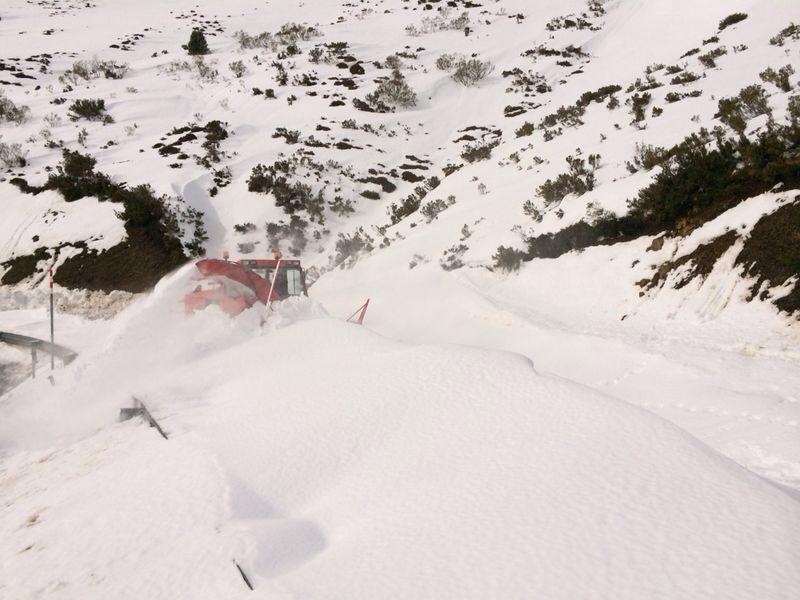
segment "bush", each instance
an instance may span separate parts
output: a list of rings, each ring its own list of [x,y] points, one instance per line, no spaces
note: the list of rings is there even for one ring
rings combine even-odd
[[[355,212],[352,201],[348,199],[346,201],[342,196],[336,195],[333,201],[328,201],[328,206],[333,213],[341,217],[351,214]]]
[[[579,196],[594,188],[595,180],[594,172],[599,161],[599,155],[590,155],[589,160],[589,166],[587,170],[586,160],[569,156],[565,159],[570,168],[569,172],[560,174],[555,181],[548,179],[537,189],[537,193],[541,196],[547,205],[560,202],[569,194],[575,194]]]
[[[427,17],[423,19],[419,27],[412,25],[406,26],[405,31],[408,35],[416,37],[423,34],[427,34],[447,30],[464,30],[469,27],[470,21],[469,13],[465,11],[458,16],[451,19],[449,8],[442,10],[440,14],[434,17]]]
[[[306,41],[320,35],[320,31],[313,27],[295,23],[285,23],[274,35],[268,31],[253,35],[238,30],[234,35],[241,49],[264,49],[271,52],[282,50],[285,56],[298,54],[297,42]],[[322,49],[313,49],[311,54],[313,62],[318,62],[322,55]],[[337,43],[333,42],[329,46],[333,49]],[[346,45],[341,49],[342,53],[346,49]]]
[[[714,68],[716,65],[715,59],[716,59],[728,53],[724,45],[717,48],[704,54],[698,55],[698,60],[707,68]]]
[[[783,91],[787,92],[791,91],[792,87],[789,80],[790,76],[794,74],[794,69],[791,64],[788,64],[776,71],[770,67],[760,73],[760,77],[762,81],[772,83]]]
[[[637,93],[632,95],[627,102],[631,107],[631,113],[633,116],[633,122],[638,123],[644,120],[646,115],[646,109],[650,102],[652,97],[648,91],[640,95]]]
[[[247,70],[246,65],[240,60],[229,63],[229,68],[236,78],[242,78]]]
[[[723,98],[718,101],[718,116],[720,121],[741,135],[745,132],[747,120],[766,114],[771,114],[765,90],[759,85],[755,84],[746,87],[741,90],[738,96],[731,98]]]
[[[775,36],[770,39],[770,45],[783,46],[787,39],[800,40],[800,25],[792,23],[782,30]]]
[[[42,189],[54,189],[59,191],[68,202],[77,200],[84,197],[91,196],[97,197],[101,201],[111,199],[120,188],[118,184],[113,183],[107,175],[95,171],[96,159],[88,155],[83,155],[78,152],[65,149],[62,152],[62,164],[56,167],[56,172],[50,174],[47,181]]]
[[[461,268],[464,266],[463,255],[467,252],[468,248],[465,244],[461,243],[453,246],[443,252],[444,259],[440,260],[440,265],[443,270],[449,271]]]
[[[437,69],[444,71],[450,71],[457,65],[459,61],[464,59],[459,54],[451,53],[444,53],[438,57],[435,63]]]
[[[76,121],[82,118],[87,120],[94,121],[113,122],[111,116],[106,113],[105,103],[103,99],[78,99],[69,108],[70,113],[69,116],[72,121]]]
[[[641,143],[637,143],[635,147],[635,151],[633,163],[627,161],[626,166],[631,173],[634,173],[641,169],[648,171],[662,164],[669,156],[668,152],[663,148]]]
[[[576,105],[564,106],[559,107],[556,112],[545,116],[539,126],[542,128],[554,127],[559,124],[568,127],[576,127],[584,124],[581,118],[585,113],[585,106],[581,104],[574,104]]]
[[[535,126],[531,123],[526,121],[523,125],[518,128],[515,132],[517,138],[529,136],[533,134],[535,130]]]
[[[186,47],[189,54],[193,56],[200,55],[207,55],[210,51],[207,42],[203,33],[200,29],[193,29],[191,33],[189,41]]]
[[[492,150],[499,145],[499,140],[491,142],[482,142],[466,147],[461,154],[461,157],[467,162],[471,163],[490,159]]]
[[[790,121],[794,127],[800,126],[800,96],[796,95],[790,97],[788,104],[787,111]]]
[[[352,266],[357,259],[359,254],[372,251],[374,247],[373,244],[374,240],[362,228],[358,228],[354,233],[349,235],[340,233],[335,244],[335,256],[333,260],[335,266]]]
[[[300,139],[300,131],[296,130],[288,130],[282,127],[278,127],[274,133],[273,132],[272,138],[283,138],[287,144],[291,144],[290,145],[298,143]]]
[[[494,267],[507,272],[518,271],[525,256],[524,252],[511,248],[500,245],[498,248],[496,253],[492,256],[494,263]]]
[[[719,32],[730,26],[740,22],[748,18],[748,15],[744,13],[734,13],[722,19],[719,23]]]
[[[296,256],[301,254],[307,245],[307,240],[305,232],[309,223],[305,220],[296,215],[292,215],[289,220],[288,224],[283,222],[277,223],[267,223],[265,227],[268,242],[271,248],[279,248],[282,244],[287,244],[289,252]]]
[[[783,127],[775,126],[763,132],[753,141],[741,138],[738,142],[717,137],[715,148],[708,148],[710,137],[706,131],[691,136],[669,151],[670,158],[652,184],[640,192],[637,198],[629,202],[632,217],[650,230],[676,227],[681,220],[689,219],[698,224],[714,217],[743,199],[763,193],[780,183],[788,187],[800,186],[800,126],[794,123]]]
[[[454,81],[468,87],[475,85],[493,71],[494,67],[489,61],[482,61],[476,58],[459,61],[452,76]]]
[[[313,220],[322,216],[325,204],[321,191],[314,195],[309,185],[298,181],[290,182],[289,177],[294,174],[294,170],[287,161],[277,161],[272,165],[256,165],[247,181],[248,191],[266,194],[272,193],[275,199],[275,204],[283,209],[285,213],[290,214],[305,210]]]
[[[590,91],[583,93],[576,103],[578,106],[587,106],[593,102],[601,103],[614,94],[622,90],[622,87],[618,85],[606,85],[594,91]]]
[[[16,106],[10,99],[6,97],[4,92],[0,89],[0,122],[12,122],[16,124],[22,124],[30,118],[31,113],[29,108],[25,106]]]
[[[0,161],[7,169],[23,167],[27,164],[23,150],[21,145],[17,143],[7,144],[0,142]]]
[[[235,233],[243,234],[247,234],[255,232],[257,230],[257,226],[251,222],[247,222],[240,224],[235,224],[233,228]]]
[[[696,74],[689,71],[684,71],[671,79],[670,83],[673,85],[681,85],[694,82],[701,78]]]
[[[129,67],[126,63],[119,64],[113,61],[105,61],[94,58],[89,61],[76,61],[71,68],[64,72],[59,78],[59,82],[77,85],[81,80],[88,81],[102,77],[116,80],[121,79],[128,73]]]
[[[446,201],[439,199],[429,202],[420,210],[428,223],[437,218],[439,214],[455,203],[455,196],[450,195]]]
[[[394,69],[391,77],[380,82],[377,89],[372,93],[366,96],[366,102],[376,108],[384,106],[396,106],[407,108],[416,106],[417,99],[414,91],[410,88],[403,75],[398,69]]]

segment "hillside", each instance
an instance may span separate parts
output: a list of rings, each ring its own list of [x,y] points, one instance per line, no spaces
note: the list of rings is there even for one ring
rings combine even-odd
[[[56,340],[79,352],[76,362],[31,381],[28,353],[0,343],[0,546],[0,597],[559,598],[795,598],[800,592],[800,435],[800,29],[800,6],[789,0],[638,0],[269,2],[9,0],[0,14],[0,329],[47,339],[48,268],[55,270]],[[185,318],[181,305],[198,257],[265,258],[275,249],[303,261],[310,297],[251,309],[231,320],[214,307]],[[116,422],[133,397],[143,399],[170,436],[166,442],[139,420]],[[370,297],[365,328],[341,322]],[[252,579],[247,589],[235,565]]]

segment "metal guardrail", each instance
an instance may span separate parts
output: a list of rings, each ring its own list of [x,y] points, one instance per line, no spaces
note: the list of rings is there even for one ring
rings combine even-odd
[[[0,342],[6,343],[10,345],[29,349],[31,353],[32,365],[32,377],[35,378],[36,374],[37,356],[38,352],[43,352],[60,359],[65,366],[71,363],[78,355],[76,352],[66,347],[33,337],[7,332],[0,331]]]

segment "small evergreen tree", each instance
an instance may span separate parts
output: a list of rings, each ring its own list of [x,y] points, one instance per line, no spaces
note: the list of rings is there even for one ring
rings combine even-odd
[[[208,44],[202,31],[198,29],[193,29],[190,38],[188,45],[186,47],[190,55],[204,55],[209,53]]]

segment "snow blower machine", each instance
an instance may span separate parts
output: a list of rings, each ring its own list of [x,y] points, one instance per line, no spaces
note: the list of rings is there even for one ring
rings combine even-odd
[[[198,282],[195,288],[184,297],[184,305],[187,315],[203,309],[210,305],[217,305],[229,315],[235,316],[259,302],[266,305],[294,296],[307,295],[305,276],[299,260],[285,259],[276,254],[274,259],[243,259],[235,261],[224,259],[204,259],[197,262],[195,278]]]

